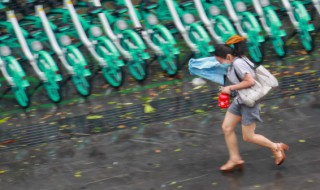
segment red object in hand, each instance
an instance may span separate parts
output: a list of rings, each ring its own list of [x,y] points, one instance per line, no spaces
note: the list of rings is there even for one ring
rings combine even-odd
[[[229,94],[221,93],[220,93],[218,97],[218,106],[223,109],[225,109],[229,107],[230,105],[230,96]]]

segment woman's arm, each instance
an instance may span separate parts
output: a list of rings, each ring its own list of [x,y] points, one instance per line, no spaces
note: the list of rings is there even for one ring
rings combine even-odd
[[[243,79],[240,83],[224,87],[222,90],[222,92],[227,94],[231,94],[231,91],[243,89],[248,88],[254,85],[255,83],[255,81],[253,77],[250,73],[246,73]]]

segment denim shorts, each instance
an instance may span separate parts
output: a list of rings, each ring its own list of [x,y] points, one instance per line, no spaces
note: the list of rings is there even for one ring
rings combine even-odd
[[[257,121],[262,122],[264,122],[263,121],[260,116],[260,105],[258,104],[253,107],[249,107],[243,104],[238,104],[237,101],[233,101],[229,107],[227,111],[231,113],[241,117],[241,121],[242,125],[249,125]]]

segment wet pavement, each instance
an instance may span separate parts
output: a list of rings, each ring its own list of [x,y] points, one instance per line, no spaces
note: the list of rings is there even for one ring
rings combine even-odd
[[[265,102],[262,115],[264,122],[258,125],[257,132],[263,134],[273,140],[287,143],[290,147],[285,163],[280,167],[275,165],[270,151],[260,147],[241,141],[241,128],[237,129],[240,149],[243,157],[246,162],[244,171],[227,174],[221,174],[218,170],[219,166],[225,162],[228,156],[220,126],[224,115],[223,111],[208,111],[164,121],[138,125],[136,127],[118,126],[119,129],[111,132],[99,134],[75,134],[71,137],[54,143],[45,143],[32,147],[18,149],[1,153],[0,164],[0,179],[1,189],[91,189],[130,190],[141,189],[145,190],[158,189],[287,189],[318,189],[320,176],[319,155],[318,149],[320,141],[319,116],[320,112],[319,99],[319,94],[306,94],[291,98],[287,98],[277,107],[270,101]]]
[[[170,78],[160,71],[160,66],[156,63],[152,63],[149,68],[150,74],[147,80],[142,83],[137,83],[128,74],[124,86],[118,89],[114,89],[106,85],[100,74],[93,79],[93,94],[87,99],[80,98],[69,82],[63,87],[64,100],[58,105],[50,104],[41,88],[33,92],[31,107],[26,110],[20,109],[9,94],[2,99],[0,105],[0,189],[53,190],[76,190],[80,189],[101,190],[133,190],[184,189],[188,190],[231,189],[317,190],[320,186],[319,134],[320,95],[319,91],[320,85],[320,51],[318,47],[310,55],[303,51],[297,36],[287,40],[288,54],[286,58],[278,59],[267,43],[265,47],[265,65],[279,78],[280,87],[272,91],[262,104],[262,113],[263,123],[259,123],[256,131],[277,142],[286,142],[290,147],[285,163],[281,166],[275,166],[271,152],[267,149],[241,141],[241,127],[236,128],[241,152],[246,163],[244,171],[227,174],[221,174],[217,169],[227,160],[228,156],[221,128],[225,111],[217,107],[217,85],[209,82],[201,86],[193,86],[191,81],[195,76],[189,76],[186,63],[188,52],[184,52],[180,59],[184,66],[177,77]],[[314,37],[319,45],[320,33],[315,32]],[[31,76],[33,87],[38,80]]]

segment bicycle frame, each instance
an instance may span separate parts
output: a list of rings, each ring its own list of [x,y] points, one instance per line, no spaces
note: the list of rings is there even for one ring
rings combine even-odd
[[[86,78],[91,75],[88,64],[83,55],[77,47],[71,44],[71,40],[69,36],[62,31],[58,30],[60,28],[50,21],[48,19],[42,5],[38,5],[35,7],[37,16],[28,16],[23,19],[29,19],[34,21],[37,28],[43,28],[45,32],[46,37],[50,43],[51,46],[54,51],[72,79],[78,93],[83,96],[87,96],[91,93],[90,89],[90,85]]]
[[[50,15],[51,14],[55,13],[60,14],[63,16],[63,23],[68,23],[70,18],[76,30],[77,34],[78,37],[81,41],[86,47],[95,60],[96,60],[101,67],[104,68],[108,67],[107,63],[106,62],[103,58],[99,56],[95,49],[95,47],[94,42],[89,39],[83,27],[79,17],[71,1],[72,0],[64,0],[64,9],[53,9],[50,11]]]
[[[320,0],[312,0],[312,2],[315,8],[319,15],[320,15]]]
[[[261,49],[261,43],[265,41],[264,37],[261,34],[262,30],[261,27],[255,17],[251,12],[246,11],[246,7],[245,3],[240,0],[224,0],[225,5],[228,11],[228,13],[235,26],[237,30],[241,36],[247,37],[247,44],[249,53],[254,62],[262,62],[263,58],[263,53]],[[236,10],[233,5],[235,5],[238,9]]]
[[[236,34],[236,32],[234,28],[230,22],[224,15],[220,14],[220,8],[216,5],[216,1],[200,0],[194,0],[195,5],[197,9],[199,15],[207,30],[211,36],[218,44],[222,44],[226,42],[227,39]]]
[[[21,28],[16,18],[14,11],[10,9],[7,13],[8,22],[1,22],[0,25],[5,26],[9,32],[11,32],[16,38],[19,43],[17,45],[14,41],[9,47],[16,48],[21,48],[22,52],[22,57],[28,60],[35,72],[42,82],[47,92],[47,94],[51,101],[56,103],[61,101],[61,97],[60,88],[58,82],[62,80],[60,73],[59,75],[59,70],[56,64],[53,59],[48,52],[42,50],[42,44],[31,36],[27,31]]]
[[[104,31],[111,40],[115,45],[120,52],[123,57],[127,60],[130,61],[133,59],[130,53],[122,47],[120,43],[120,39],[118,37],[113,31],[111,26],[106,16],[106,15],[110,14],[108,13],[105,14],[105,12],[108,12],[104,10],[103,12],[98,14],[98,16],[104,30]],[[96,7],[100,7],[102,8],[101,2],[98,0],[91,0],[90,2]]]
[[[180,33],[186,43],[191,50],[195,55],[197,57],[205,57],[210,56],[210,53],[214,51],[214,48],[213,43],[210,38],[208,34],[202,26],[198,23],[194,22],[194,15],[191,14],[191,11],[186,10],[188,5],[183,9],[176,1],[172,0],[165,0],[167,7],[176,27]],[[158,3],[160,4],[165,2],[163,0]]]
[[[117,12],[118,11],[112,11],[105,9],[98,14],[100,21],[105,32],[108,36],[114,43],[126,60],[129,71],[134,78],[139,81],[146,79],[148,73],[147,66],[148,62],[146,61],[151,58],[147,50],[146,46],[141,38],[136,31],[128,28],[128,21],[123,18],[121,11]],[[98,0],[91,0],[91,2],[94,6],[98,8],[102,8],[102,3]],[[117,16],[111,15],[113,14],[117,14]]]
[[[117,0],[118,4],[122,4],[124,5],[128,8],[128,12],[131,20],[133,24],[134,29],[136,30],[140,30],[140,33],[142,37],[149,47],[158,55],[163,55],[163,52],[161,48],[154,44],[146,30],[145,31],[139,20],[140,18],[141,20],[141,16],[134,7],[131,1],[132,0]]]
[[[11,55],[11,51],[9,46],[8,45],[8,40],[6,39],[10,38],[10,34],[2,34],[4,33],[0,34],[0,69],[5,79],[10,86],[11,91],[12,91],[15,96],[16,100],[21,107],[25,108],[29,106],[30,104],[30,100],[26,90],[30,85],[28,81],[26,79],[26,75],[19,62]]]
[[[124,0],[129,10],[130,17],[136,30],[141,30],[142,37],[147,43],[154,51],[156,55],[158,63],[160,64],[162,69],[170,76],[177,74],[179,62],[179,56],[180,52],[178,48],[177,49],[177,44],[174,38],[168,29],[163,25],[159,23],[159,21],[153,11],[152,12],[153,7],[147,6],[144,0],[140,5],[140,14],[134,7],[130,0]],[[138,19],[143,19],[145,26],[143,27]]]
[[[312,51],[314,47],[312,36],[311,37],[310,32],[315,30],[314,26],[311,22],[311,18],[304,5],[302,2],[298,1],[281,0],[282,4],[283,4],[292,23],[295,29],[298,31],[302,44],[306,51]]]
[[[258,15],[263,28],[267,32],[271,39],[274,47],[274,49],[278,56],[282,57],[285,55],[285,51],[284,47],[285,43],[284,44],[282,37],[286,36],[286,32],[282,29],[281,28],[282,24],[273,7],[270,3],[269,0],[262,0],[264,1],[258,0],[252,0],[253,2],[254,7]]]
[[[81,41],[85,46],[88,50],[92,56],[98,63],[105,79],[110,85],[114,87],[120,87],[123,83],[124,76],[122,67],[125,66],[123,62],[118,51],[108,39],[104,36],[102,36],[102,32],[99,26],[91,23],[91,19],[87,21],[84,17],[85,15],[81,16],[77,13],[75,8],[70,0],[64,0],[64,9],[53,9],[49,12],[49,16],[60,15],[62,20],[62,24],[69,24],[69,21],[71,21],[74,28],[76,29],[73,35]]]

